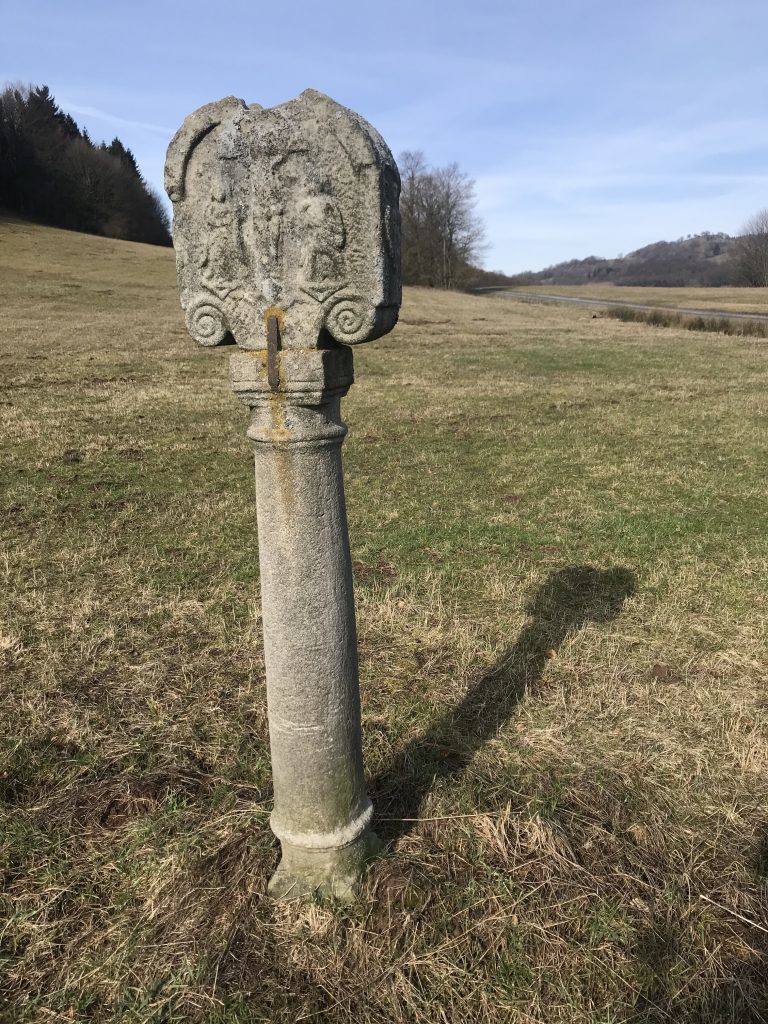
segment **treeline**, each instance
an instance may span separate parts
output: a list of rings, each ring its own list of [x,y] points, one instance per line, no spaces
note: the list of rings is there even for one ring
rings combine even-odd
[[[768,208],[764,208],[751,217],[743,227],[741,235],[736,239],[735,256],[739,283],[751,287],[768,287]]]
[[[48,87],[9,87],[0,92],[0,208],[48,225],[116,238],[162,245],[172,245],[168,216],[159,197],[143,179],[132,152],[116,137],[111,143],[95,144],[70,115],[59,108]]]
[[[404,284],[446,288],[462,288],[474,283],[479,272],[474,265],[483,250],[484,227],[475,210],[476,201],[473,181],[454,163],[442,168],[429,168],[422,152],[406,151],[398,158],[402,187],[400,205],[402,232],[402,275]]]

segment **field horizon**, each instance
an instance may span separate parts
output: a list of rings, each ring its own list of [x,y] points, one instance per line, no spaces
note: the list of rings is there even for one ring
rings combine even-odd
[[[390,337],[355,349],[356,383],[341,407],[350,431],[343,452],[358,617],[366,774],[384,849],[350,908],[325,901],[274,903],[265,892],[279,852],[269,828],[270,778],[261,640],[252,456],[245,435],[247,416],[227,385],[227,349],[201,349],[186,335],[170,250],[0,219],[0,259],[6,312],[0,331],[2,441],[0,655],[3,732],[0,748],[0,1003],[7,1021],[202,1022],[209,1024],[318,1020],[389,1024],[658,1024],[757,1024],[768,1019],[768,850],[765,458],[767,342],[594,318],[588,310],[406,288],[400,322]]]

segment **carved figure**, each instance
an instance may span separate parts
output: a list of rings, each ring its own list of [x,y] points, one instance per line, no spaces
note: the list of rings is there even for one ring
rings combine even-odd
[[[182,301],[191,335],[204,345],[234,340],[245,349],[264,348],[264,316],[279,312],[283,347],[309,347],[317,345],[325,329],[339,342],[353,344],[378,338],[395,326],[400,300],[399,251],[399,175],[389,149],[375,130],[356,114],[315,90],[307,90],[294,100],[268,110],[230,97],[205,106],[187,117],[168,149],[165,186],[174,206],[174,236]]]

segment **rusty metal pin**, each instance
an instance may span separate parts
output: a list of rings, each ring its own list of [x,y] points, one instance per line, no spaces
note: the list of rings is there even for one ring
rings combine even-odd
[[[281,347],[279,324],[277,317],[271,314],[267,319],[267,369],[268,383],[271,390],[278,391],[280,386],[279,363],[278,353]]]

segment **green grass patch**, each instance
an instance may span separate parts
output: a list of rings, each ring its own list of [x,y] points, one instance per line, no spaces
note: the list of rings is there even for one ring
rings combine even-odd
[[[768,534],[765,529],[765,346],[751,338],[593,317],[586,311],[416,290],[406,291],[402,321],[387,340],[355,350],[356,382],[342,408],[350,429],[343,455],[358,614],[365,762],[385,853],[372,867],[357,904],[273,904],[265,891],[279,853],[268,825],[271,794],[252,468],[245,411],[228,390],[226,351],[197,349],[184,333],[170,252],[21,225],[1,224],[4,319],[0,327],[0,711],[4,725],[0,754],[0,988],[4,1015],[20,1024],[51,1020],[225,1024],[306,1020],[398,1024],[467,1020],[484,1024],[755,1023],[768,1019],[766,917]]]

